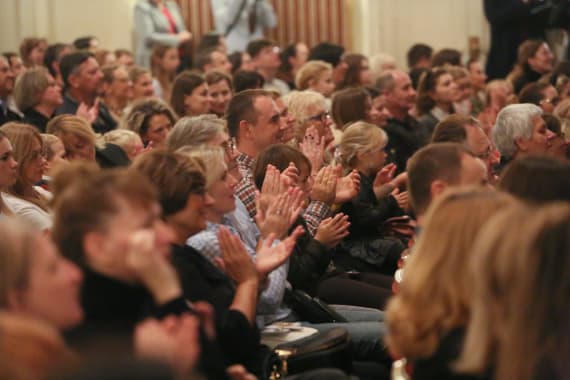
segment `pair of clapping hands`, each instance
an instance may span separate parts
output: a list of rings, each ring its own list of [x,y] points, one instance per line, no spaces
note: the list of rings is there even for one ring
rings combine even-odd
[[[395,171],[397,167],[394,163],[390,163],[379,170],[375,178],[373,185],[374,192],[377,198],[380,199],[392,195],[402,210],[408,210],[409,203],[408,202],[408,192],[401,190],[406,188],[408,177],[407,172],[404,172],[394,177]]]

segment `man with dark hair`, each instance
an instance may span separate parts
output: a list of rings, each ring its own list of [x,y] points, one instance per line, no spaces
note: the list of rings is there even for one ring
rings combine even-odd
[[[387,73],[380,77],[378,83],[384,90],[386,101],[386,107],[389,111],[391,116],[385,129],[389,139],[386,149],[388,156],[387,160],[396,164],[398,173],[405,171],[407,160],[414,152],[426,144],[428,139],[427,129],[426,131],[409,113],[415,103],[416,93],[412,85],[409,75],[402,71],[395,70]]]
[[[498,157],[493,150],[489,139],[475,118],[458,114],[454,114],[447,117],[438,123],[434,131],[432,138],[432,143],[445,142],[455,142],[463,145],[476,157],[482,160],[486,165],[489,177],[489,180],[495,180],[493,167],[499,163]]]
[[[195,68],[204,73],[207,73],[212,70],[218,70],[231,75],[231,64],[228,59],[226,54],[218,49],[217,47],[212,47],[200,51],[197,53],[194,64]]]
[[[328,63],[333,66],[333,80],[336,84],[341,83],[349,66],[342,59],[345,49],[343,46],[327,42],[323,42],[316,45],[310,50],[308,60],[320,60]]]
[[[433,49],[428,45],[421,43],[417,43],[410,47],[407,53],[407,63],[410,70],[417,68],[430,68],[431,64],[431,58],[433,53]]]
[[[76,114],[79,107],[85,108],[93,128],[96,133],[104,133],[116,128],[117,124],[104,104],[100,103],[98,97],[102,94],[103,74],[98,64],[93,55],[87,52],[74,52],[63,57],[60,63],[60,69],[65,88],[64,104],[56,111],[56,115],[65,114]]]
[[[74,47],[78,50],[87,50],[93,53],[97,50],[99,43],[98,39],[96,37],[92,36],[83,36],[85,37],[80,37],[74,40],[73,43]]]
[[[410,159],[407,166],[408,180],[408,190],[410,198],[410,202],[420,225],[426,211],[433,200],[450,186],[468,186],[487,185],[487,174],[485,166],[481,161],[472,155],[470,151],[461,144],[453,143],[433,143],[417,151]]]
[[[252,63],[256,71],[264,77],[265,81],[263,88],[270,91],[276,91],[285,96],[289,91],[288,85],[283,81],[275,77],[280,66],[279,49],[272,40],[264,39],[257,39],[249,43],[246,50],[252,59]]]
[[[444,48],[435,53],[432,57],[431,67],[436,67],[443,66],[447,64],[453,66],[462,66],[461,57],[461,52],[455,49],[448,48]]]
[[[10,121],[17,121],[21,120],[21,116],[16,112],[15,107],[12,103],[10,96],[14,89],[14,84],[15,80],[14,75],[7,59],[2,55],[0,55],[0,125]]]

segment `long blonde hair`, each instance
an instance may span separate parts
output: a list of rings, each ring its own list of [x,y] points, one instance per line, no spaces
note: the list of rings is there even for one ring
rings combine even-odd
[[[471,276],[476,276],[478,280],[473,287],[472,316],[461,356],[456,366],[459,371],[482,373],[493,368],[496,380],[528,380],[537,378],[542,364],[567,363],[570,352],[570,309],[569,305],[570,285],[570,203],[553,203],[540,209],[528,206],[511,207],[492,218],[480,232],[473,249],[475,253],[468,264],[471,269]]]
[[[337,157],[345,170],[351,170],[356,168],[356,154],[373,148],[378,144],[386,145],[388,140],[387,134],[383,130],[372,124],[364,121],[359,121],[350,125],[345,129],[338,147],[338,152]]]
[[[28,124],[14,122],[10,122],[3,125],[0,129],[10,141],[14,150],[14,159],[18,162],[17,177],[16,183],[7,189],[8,193],[32,203],[44,210],[48,212],[48,201],[38,192],[33,188],[33,184],[26,183],[24,177],[24,169],[29,161],[32,159],[32,148],[34,140],[38,141],[41,148],[42,154],[44,154],[44,143],[38,130],[34,127]],[[23,195],[28,186],[32,187],[32,195]]]
[[[441,196],[428,210],[426,217],[425,228],[413,249],[411,257],[405,268],[405,275],[399,292],[389,303],[387,310],[388,333],[386,342],[392,351],[412,359],[429,357],[435,352],[441,339],[453,328],[467,325],[471,309],[470,303],[472,282],[473,278],[468,275],[468,260],[476,234],[486,220],[498,210],[514,202],[513,198],[506,194],[479,189],[459,190],[452,189]]]

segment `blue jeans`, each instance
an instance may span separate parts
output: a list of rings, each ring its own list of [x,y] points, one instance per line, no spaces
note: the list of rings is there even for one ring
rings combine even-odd
[[[386,358],[386,354],[384,348],[383,338],[386,333],[386,327],[384,323],[384,313],[380,310],[355,306],[343,305],[330,305],[333,309],[345,318],[349,322],[345,323],[324,323],[314,324],[302,321],[302,325],[314,328],[320,331],[325,331],[335,327],[341,327],[347,329],[352,341],[352,347],[353,359],[365,361],[375,361],[379,362]]]

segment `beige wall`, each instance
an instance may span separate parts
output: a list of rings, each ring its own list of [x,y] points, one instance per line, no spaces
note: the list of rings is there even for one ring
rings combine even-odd
[[[136,0],[0,0],[2,4],[2,12],[0,12],[0,51],[17,50],[19,41],[26,36],[46,36],[49,42],[64,42],[71,43],[75,38],[86,35],[94,35],[99,38],[101,46],[112,49],[122,47],[131,49],[133,32],[132,21],[132,9]]]
[[[483,15],[482,1],[476,0],[347,0],[353,15],[352,33],[354,50],[370,55],[381,52],[393,54],[401,67],[405,67],[405,55],[408,48],[415,42],[427,42],[435,48],[452,47],[467,53],[468,36],[480,36],[484,50],[488,39],[488,28]],[[120,47],[132,48],[132,9],[136,0],[2,0],[2,11],[0,15],[0,51],[16,50],[20,41],[23,37],[35,35],[48,37],[49,42],[70,42],[78,36],[92,34],[99,38],[101,46],[112,49]]]
[[[482,0],[352,0],[353,20],[353,34],[355,50],[371,55],[379,53],[388,53],[395,57],[400,67],[406,68],[406,53],[409,47],[417,42],[423,42],[432,46],[435,50],[445,47],[458,49],[466,55],[468,51],[468,36],[479,36],[483,53],[488,50],[488,25],[484,17]]]

